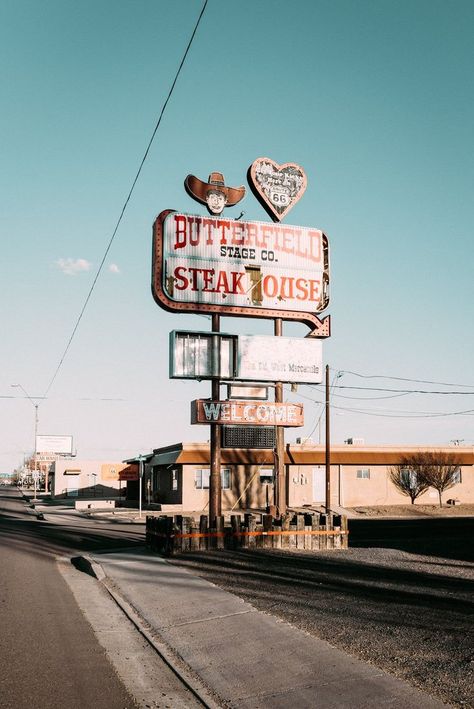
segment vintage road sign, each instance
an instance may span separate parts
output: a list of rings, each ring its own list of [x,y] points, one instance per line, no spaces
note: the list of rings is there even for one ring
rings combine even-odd
[[[319,229],[259,222],[247,222],[223,218],[190,215],[167,210],[159,215],[154,224],[152,291],[155,299],[159,305],[171,311],[202,313],[220,313],[227,316],[278,318],[301,321],[309,326],[316,337],[330,336],[329,316],[322,321],[316,316],[329,304],[329,249],[327,237]]]
[[[248,178],[251,189],[274,221],[281,221],[299,200],[305,192],[307,184],[307,178],[303,168],[294,163],[287,163],[280,165],[269,158],[263,157],[255,160],[248,170]]]
[[[257,401],[220,401],[196,400],[191,403],[191,424],[217,424],[267,426],[298,427],[304,425],[303,404],[278,403]]]

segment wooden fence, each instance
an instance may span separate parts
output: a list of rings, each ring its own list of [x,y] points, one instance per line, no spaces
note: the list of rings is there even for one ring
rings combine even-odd
[[[312,512],[301,514],[289,514],[278,520],[267,514],[260,515],[245,514],[242,520],[242,515],[232,515],[226,524],[223,517],[217,517],[215,528],[209,528],[208,516],[202,515],[198,521],[191,517],[177,516],[146,516],[146,545],[150,549],[170,557],[177,553],[218,549],[263,548],[312,550],[343,549],[348,547],[347,517],[331,513],[322,514]]]

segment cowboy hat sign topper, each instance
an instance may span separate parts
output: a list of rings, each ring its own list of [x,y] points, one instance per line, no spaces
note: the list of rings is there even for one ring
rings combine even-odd
[[[264,157],[254,160],[248,171],[248,177],[249,183],[254,193],[274,221],[281,221],[299,200],[306,190],[307,180],[304,170],[298,165],[294,163],[285,163],[280,165],[269,158]]]
[[[241,186],[236,188],[225,186],[224,175],[218,172],[211,172],[207,183],[190,174],[185,178],[185,187],[188,193],[195,199],[200,202],[207,204],[208,209],[211,214],[217,215],[221,214],[224,208],[232,206],[239,202],[245,195],[245,187]]]

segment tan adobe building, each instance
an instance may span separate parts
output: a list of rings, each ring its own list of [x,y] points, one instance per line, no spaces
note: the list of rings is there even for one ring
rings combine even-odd
[[[50,470],[51,499],[63,498],[94,497],[100,498],[120,496],[121,488],[125,488],[125,483],[121,482],[118,474],[129,467],[121,462],[111,462],[96,460],[61,459],[52,463]]]
[[[459,482],[443,494],[443,503],[450,499],[456,499],[463,503],[474,503],[474,447],[406,447],[384,446],[370,447],[344,444],[331,447],[331,507],[347,507],[406,504],[411,500],[398,491],[390,480],[389,467],[400,463],[403,456],[422,451],[440,451],[456,455],[460,462]],[[208,443],[180,443],[160,448],[147,456],[144,468],[144,499],[155,503],[178,505],[184,510],[205,510],[209,497],[210,452]],[[233,508],[261,508],[273,503],[273,452],[268,449],[222,449],[222,508],[227,511]],[[285,458],[289,505],[293,507],[325,503],[325,449],[323,445],[287,444]],[[417,499],[416,504],[438,504],[438,493],[430,489]]]

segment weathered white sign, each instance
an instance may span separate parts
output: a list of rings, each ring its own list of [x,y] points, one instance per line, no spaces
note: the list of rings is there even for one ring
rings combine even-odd
[[[322,352],[322,344],[320,340],[304,338],[294,338],[263,336],[242,336],[238,335],[236,379],[254,381],[279,381],[291,383],[321,383],[323,379]]]
[[[212,216],[206,217],[166,211],[159,215],[154,226],[153,294],[159,305],[173,311],[202,312],[221,312],[226,315],[273,318],[278,317],[305,322],[314,330],[317,337],[329,337],[329,325],[315,315],[325,309],[329,302],[329,251],[327,238],[320,229],[271,223],[238,221]]]

